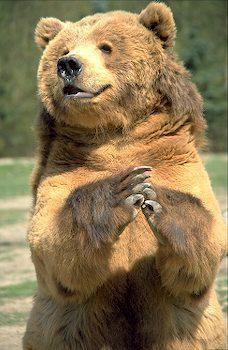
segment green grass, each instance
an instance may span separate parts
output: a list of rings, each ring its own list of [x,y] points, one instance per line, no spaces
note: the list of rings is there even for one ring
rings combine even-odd
[[[26,195],[30,193],[30,189],[29,184],[31,172],[33,168],[33,162],[23,162],[19,160],[15,160],[12,164],[0,164],[0,199],[3,199],[18,196]]]
[[[14,284],[0,287],[0,305],[2,305],[6,304],[10,301],[11,302],[15,299],[21,299],[23,303],[23,298],[33,296],[35,293],[37,285],[36,281],[30,281],[32,280],[18,284]],[[8,325],[8,326],[25,324],[29,314],[29,312],[8,312],[2,311],[4,312],[0,312],[0,326],[4,326]]]
[[[26,210],[14,209],[0,209],[0,227],[2,226],[14,224],[25,221],[27,213],[27,211]]]
[[[25,281],[25,282],[18,284],[13,284],[5,286],[0,287],[0,300],[7,299],[17,298],[31,296],[35,294],[37,284],[36,281]]]
[[[19,325],[23,325],[25,324],[29,314],[28,312],[17,312],[11,313],[1,312],[0,315],[0,326],[8,326]]]

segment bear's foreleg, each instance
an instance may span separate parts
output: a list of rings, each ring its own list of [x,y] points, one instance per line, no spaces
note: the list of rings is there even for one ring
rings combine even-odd
[[[159,247],[156,259],[157,268],[160,274],[163,286],[167,288],[172,295],[177,296],[187,296],[198,299],[207,293],[215,277],[221,256],[221,249],[213,233],[213,219],[209,211],[205,209],[201,201],[197,198],[189,194],[156,186],[152,189],[145,189],[144,192],[146,199],[142,207],[143,212],[148,222],[159,242]]]
[[[146,166],[141,166],[125,171],[78,188],[73,191],[67,199],[64,208],[63,213],[67,211],[71,213],[72,221],[72,227],[81,231],[85,232],[88,240],[91,244],[99,247],[100,243],[109,241],[118,236],[129,223],[134,220],[140,210],[141,206],[144,201],[143,190],[151,187],[150,183],[143,182],[150,176],[144,172],[151,170],[151,168]]]

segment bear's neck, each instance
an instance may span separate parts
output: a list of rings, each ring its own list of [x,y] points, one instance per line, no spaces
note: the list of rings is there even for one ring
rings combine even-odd
[[[164,164],[181,163],[186,162],[186,159],[195,158],[196,152],[194,138],[191,132],[191,126],[187,117],[173,118],[166,114],[153,114],[146,120],[131,128],[123,130],[118,129],[90,130],[80,128],[74,128],[62,125],[53,125],[53,127],[49,127],[52,137],[52,141],[49,140],[49,146],[41,147],[49,150],[46,156],[46,161],[59,168],[60,172],[62,167],[71,169],[82,166],[95,171],[116,171],[127,166],[144,165],[150,165],[154,167],[160,166]],[[43,136],[43,142],[48,139],[47,135],[47,129],[45,129],[45,136]]]

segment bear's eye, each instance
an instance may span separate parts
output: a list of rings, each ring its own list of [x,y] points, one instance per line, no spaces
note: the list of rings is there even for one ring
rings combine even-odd
[[[107,54],[111,54],[112,50],[112,47],[108,44],[101,44],[99,47],[99,48],[103,53]]]

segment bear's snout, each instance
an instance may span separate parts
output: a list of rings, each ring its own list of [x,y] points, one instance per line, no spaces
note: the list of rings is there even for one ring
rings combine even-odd
[[[66,84],[69,84],[73,82],[75,78],[79,75],[82,69],[82,63],[76,58],[72,56],[68,56],[70,57],[63,57],[58,60],[57,65],[57,72],[59,76],[63,79]]]

